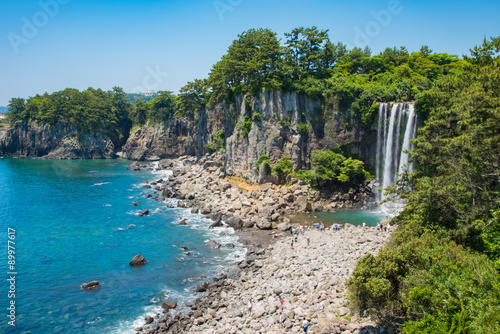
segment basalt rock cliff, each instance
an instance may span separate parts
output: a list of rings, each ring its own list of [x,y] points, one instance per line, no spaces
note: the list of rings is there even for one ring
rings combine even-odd
[[[28,122],[24,123],[18,120],[12,127],[5,131],[0,133],[0,156],[8,156],[27,157],[49,159],[110,159],[116,156],[114,152],[115,148],[112,142],[108,136],[100,134],[79,134],[77,130],[72,124],[66,123],[59,123],[54,126],[50,126],[40,122]]]
[[[266,153],[272,162],[276,162],[284,156],[291,157],[296,169],[310,166],[312,150],[323,148],[335,149],[342,146],[348,154],[359,156],[371,167],[374,163],[374,149],[376,138],[376,128],[360,124],[346,125],[351,123],[341,113],[330,111],[325,112],[318,101],[314,101],[303,94],[274,92],[262,93],[257,97],[243,96],[236,98],[236,103],[231,105],[219,105],[215,108],[201,111],[195,120],[173,120],[167,124],[146,125],[133,129],[124,147],[122,157],[134,160],[154,160],[189,155],[200,157],[209,152],[210,143],[213,143],[213,134],[217,131],[223,129],[225,134],[225,144],[224,153],[226,174],[239,176],[253,182],[261,182],[272,181],[272,177],[255,171],[259,157]]]
[[[22,123],[18,122],[0,137],[0,155],[12,155],[58,159],[99,158],[112,158],[117,151],[122,158],[142,161],[176,157],[190,155],[199,158],[214,150],[223,151],[225,172],[230,175],[239,176],[253,182],[261,182],[273,181],[273,176],[255,172],[259,157],[263,154],[267,154],[272,163],[278,162],[283,156],[291,157],[295,169],[310,167],[312,150],[323,148],[335,149],[341,146],[347,154],[361,157],[370,168],[374,165],[374,149],[377,133],[376,128],[354,122],[341,113],[322,108],[320,102],[311,99],[304,94],[294,93],[271,92],[258,94],[260,96],[239,96],[231,105],[221,104],[209,109],[200,110],[195,117],[183,119],[172,119],[163,123],[147,123],[132,129],[124,146],[115,148],[109,137],[101,134],[80,135],[71,124],[60,123],[53,127],[37,122]],[[214,140],[214,133],[224,129],[225,147],[220,147],[220,143]]]

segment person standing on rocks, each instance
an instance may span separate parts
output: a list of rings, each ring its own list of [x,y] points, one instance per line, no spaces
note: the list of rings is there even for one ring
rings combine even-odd
[[[283,306],[284,300],[282,297],[279,297],[281,308],[281,310],[283,310]]]
[[[292,236],[291,241],[291,248],[293,249],[294,240]]]
[[[363,231],[367,230],[366,229],[366,223],[367,222],[363,221]]]
[[[251,298],[248,303],[248,310],[250,315],[252,314],[252,310],[253,304],[251,300]]]
[[[308,325],[309,324],[307,320],[308,319],[304,319],[303,323],[302,324],[303,329],[304,333],[307,333]]]
[[[285,317],[283,313],[281,312],[280,311],[280,316],[279,321],[282,327],[285,328]]]
[[[311,245],[310,244],[310,239],[308,236],[306,240],[307,242],[307,246]]]

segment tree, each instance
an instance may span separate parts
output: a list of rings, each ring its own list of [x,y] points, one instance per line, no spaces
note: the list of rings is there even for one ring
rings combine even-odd
[[[8,114],[8,118],[11,125],[11,126],[17,121],[25,119],[28,116],[25,114],[25,110],[26,102],[24,98],[12,98],[9,102],[8,107],[7,105]]]
[[[299,27],[294,29],[289,33],[284,33],[287,38],[286,44],[289,54],[289,58],[295,70],[297,78],[302,78],[309,75],[317,75],[337,61],[338,51],[343,52],[335,47],[330,41],[328,35],[328,30],[319,30],[314,26],[310,28]],[[343,45],[339,44],[337,48],[341,49]]]
[[[208,88],[208,83],[206,79],[201,80],[196,78],[193,82],[189,82],[184,86],[180,89],[180,93],[177,98],[176,105],[176,117],[185,117],[195,115],[201,110],[204,109],[206,104],[209,97]]]

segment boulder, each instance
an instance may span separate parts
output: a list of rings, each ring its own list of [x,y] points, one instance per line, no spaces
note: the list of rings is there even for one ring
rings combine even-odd
[[[207,248],[212,249],[217,249],[221,247],[221,245],[215,241],[214,240],[210,240],[207,244]]]
[[[211,211],[209,207],[206,206],[202,209],[201,209],[200,213],[206,215],[210,213]]]
[[[223,181],[220,185],[220,190],[221,192],[225,192],[227,190],[231,188],[231,184],[227,181]]]
[[[130,170],[135,171],[139,171],[141,167],[139,162],[137,161],[129,165],[127,169]]]
[[[136,205],[140,204],[140,201],[136,201],[131,204],[134,206],[138,206]]]
[[[272,186],[272,183],[269,182],[261,185],[260,184],[260,188],[261,192],[265,192],[269,190]]]
[[[208,282],[199,282],[196,286],[195,290],[197,291],[195,292],[203,292],[207,291],[209,285]]]
[[[162,307],[165,311],[169,311],[168,310],[176,308],[177,304],[176,302],[170,301],[164,301],[163,305],[162,303]]]
[[[243,221],[242,226],[245,228],[250,228],[254,227],[255,223],[253,220],[248,219]]]
[[[179,224],[179,225],[183,226],[187,225],[187,219],[183,219]]]
[[[89,290],[96,289],[100,286],[100,283],[97,281],[91,281],[91,282],[83,284],[81,288]]]
[[[222,227],[223,225],[222,221],[219,218],[218,220],[214,222],[214,223],[209,226],[209,229],[212,229],[218,227]]]
[[[139,254],[135,256],[129,263],[130,266],[136,266],[143,265],[147,263],[147,260],[141,255]]]
[[[198,213],[199,209],[198,207],[194,207],[191,209],[191,213],[195,214]]]
[[[177,206],[177,207],[184,208],[186,207],[186,204],[182,201],[178,201]]]
[[[239,217],[233,216],[231,217],[226,219],[226,221],[225,221],[227,225],[235,229],[239,229],[241,228],[243,224],[241,219]]]
[[[138,216],[142,217],[143,216],[148,215],[150,213],[149,209],[147,209],[143,211],[138,214]]]
[[[280,222],[282,223],[277,225],[277,229],[280,231],[287,231],[291,229],[291,227],[290,223],[286,222],[282,221],[284,222]]]
[[[272,229],[272,224],[269,220],[265,219],[264,220],[258,219],[256,225],[259,229],[263,230],[267,230]]]

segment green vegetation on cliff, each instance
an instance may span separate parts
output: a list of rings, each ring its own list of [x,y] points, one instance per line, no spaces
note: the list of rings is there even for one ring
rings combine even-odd
[[[80,133],[100,133],[109,135],[115,145],[123,145],[130,128],[129,114],[133,109],[133,105],[127,101],[127,96],[121,88],[115,86],[112,91],[106,91],[90,88],[84,91],[69,88],[50,94],[36,95],[26,100],[22,98],[12,98],[8,106],[9,111],[8,115],[11,125],[17,121],[25,121],[34,120],[43,122],[50,125],[54,125],[59,122],[68,122],[74,124]]]
[[[419,165],[411,175],[404,175],[395,187],[389,190],[393,195],[407,201],[404,210],[394,219],[399,225],[388,246],[375,257],[370,255],[360,260],[349,282],[354,309],[388,320],[404,319],[404,333],[500,333],[500,160],[500,38],[494,38],[471,50],[471,57],[465,57],[465,63],[455,75],[442,77],[429,89],[423,92],[416,103],[425,122],[419,131],[412,157]]]

